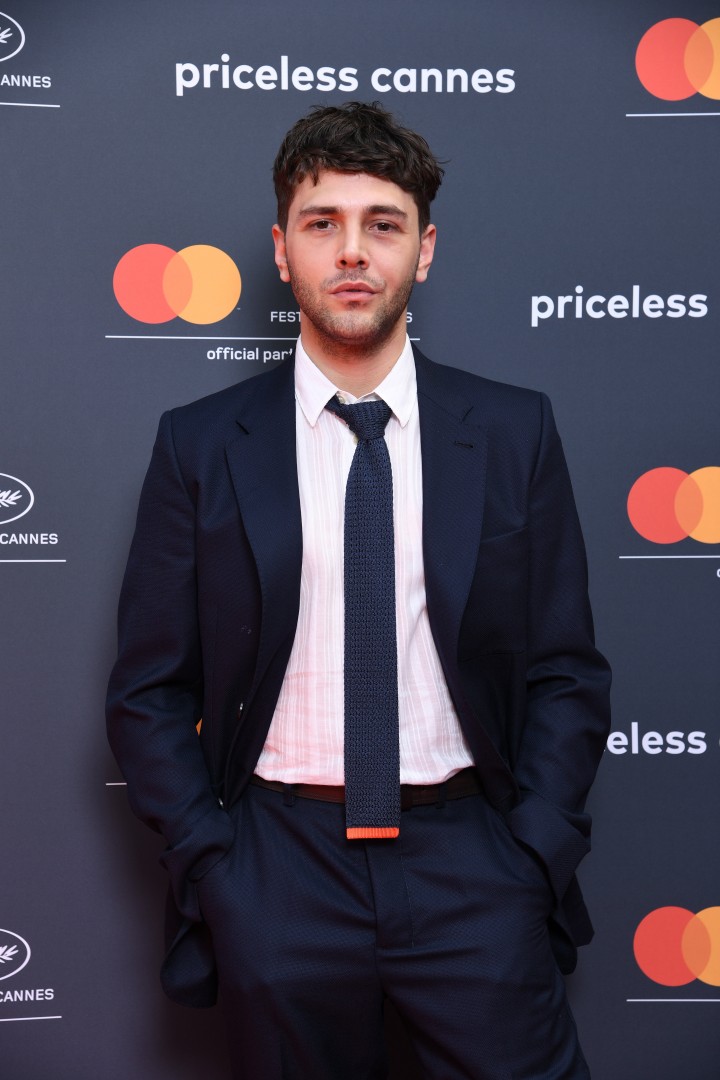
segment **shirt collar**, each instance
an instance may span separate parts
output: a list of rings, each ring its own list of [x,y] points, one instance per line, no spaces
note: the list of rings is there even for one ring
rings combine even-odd
[[[351,403],[357,400],[366,400],[378,397],[386,401],[403,429],[409,422],[417,397],[415,365],[410,339],[406,336],[404,347],[393,367],[372,394],[364,395],[362,399],[356,399],[341,387],[333,384],[313,362],[304,349],[301,338],[297,340],[295,354],[295,394],[305,417],[309,424],[314,427],[327,402],[335,393],[342,392],[346,400]]]

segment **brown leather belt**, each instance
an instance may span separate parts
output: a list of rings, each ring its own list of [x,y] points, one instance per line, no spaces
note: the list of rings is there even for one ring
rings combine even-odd
[[[447,800],[454,800],[481,793],[482,787],[477,771],[474,767],[469,767],[455,774],[446,781],[435,785],[423,785],[401,784],[401,807],[404,811],[414,806],[440,804]],[[345,786],[336,786],[296,783],[286,784],[280,781],[268,780],[255,774],[249,779],[252,785],[302,798],[334,803],[345,803]]]

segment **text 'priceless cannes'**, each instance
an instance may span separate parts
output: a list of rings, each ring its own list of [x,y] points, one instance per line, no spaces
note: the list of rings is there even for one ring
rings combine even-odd
[[[309,91],[354,93],[362,88],[358,68],[353,66],[323,66],[312,68],[305,65],[291,66],[289,57],[283,54],[276,63],[255,65],[233,62],[229,53],[223,52],[217,62],[200,64],[181,62],[175,64],[175,93],[179,97],[196,88],[222,90]],[[442,68],[436,67],[402,67],[398,68],[376,67],[369,76],[369,87],[362,87],[363,94],[368,89],[382,94],[394,90],[400,93],[474,93],[482,95],[494,92],[507,95],[515,89],[515,69],[501,68],[494,72],[484,66],[469,70],[463,67]]]

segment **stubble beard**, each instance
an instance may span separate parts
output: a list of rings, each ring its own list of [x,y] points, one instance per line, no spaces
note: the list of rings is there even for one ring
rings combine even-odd
[[[345,281],[364,281],[377,293],[382,291],[385,283],[366,274],[355,272],[338,275],[321,283],[317,291],[293,270],[289,261],[287,266],[291,287],[304,318],[310,322],[326,350],[347,357],[354,355],[364,356],[377,351],[390,339],[404,315],[415,280],[416,266],[401,285],[390,295],[384,295],[372,312],[363,311],[359,301],[357,310],[348,310],[342,313],[334,313],[322,299],[325,294]]]

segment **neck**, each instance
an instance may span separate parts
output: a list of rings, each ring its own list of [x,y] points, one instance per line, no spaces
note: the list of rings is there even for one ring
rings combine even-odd
[[[391,370],[403,350],[406,335],[405,320],[399,321],[391,334],[384,341],[370,345],[366,342],[355,344],[351,342],[339,343],[318,332],[316,327],[301,317],[301,330],[303,346],[309,357],[325,376],[341,390],[345,390],[357,398],[374,391]]]

